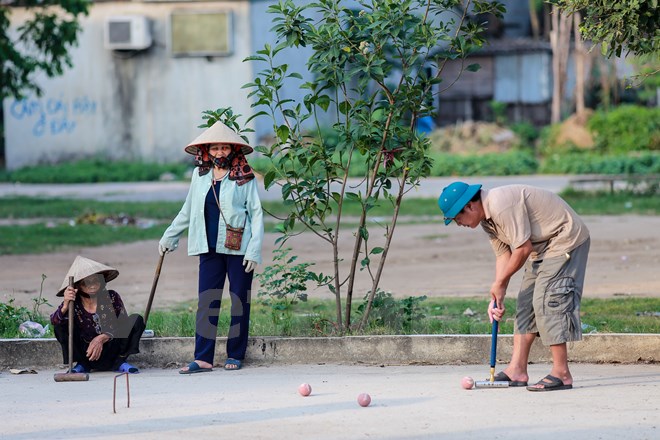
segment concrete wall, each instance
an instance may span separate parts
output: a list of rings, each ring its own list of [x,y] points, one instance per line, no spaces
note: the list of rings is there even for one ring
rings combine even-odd
[[[276,58],[276,62],[289,64],[289,72],[296,72],[304,76],[302,80],[289,78],[284,81],[286,85],[282,90],[282,99],[292,99],[296,102],[303,102],[304,97],[310,91],[299,87],[314,78],[307,68],[306,64],[313,51],[311,47],[300,47],[296,49],[284,51]],[[253,0],[251,6],[251,37],[253,45],[253,53],[263,49],[266,44],[276,47],[276,33],[270,30],[273,26],[272,21],[276,16],[267,12],[269,7],[277,4],[278,0]],[[264,116],[255,118],[254,122],[257,139],[272,135],[274,121],[269,117]],[[256,77],[258,73],[267,67],[266,63],[253,61],[250,63]],[[282,115],[277,115],[277,126],[283,123]],[[304,0],[293,0],[296,5],[302,4]],[[268,110],[264,107],[259,107],[257,111]],[[311,120],[307,125],[311,128]]]
[[[489,364],[491,335],[417,335],[409,336],[378,336],[293,338],[279,337],[250,337],[246,357],[248,364],[288,364],[353,363],[392,365],[429,364]],[[660,359],[660,334],[587,334],[582,341],[569,344],[569,362],[606,363],[657,363]],[[63,363],[60,345],[55,339],[0,339],[0,369],[14,368],[53,367]],[[183,365],[189,361],[194,349],[194,337],[157,337],[141,339],[140,354],[131,357],[133,363],[142,367],[148,366],[162,368],[174,364]],[[499,335],[497,364],[507,363],[512,356],[513,335]],[[531,348],[529,361],[533,363],[551,363],[550,350],[537,339]],[[225,359],[226,337],[218,337],[216,345],[215,359]]]
[[[250,36],[250,6],[248,1],[226,1],[222,2],[173,2],[161,3],[121,2],[93,3],[88,16],[80,20],[83,28],[78,47],[72,49],[73,68],[67,70],[63,76],[51,79],[43,77],[36,78],[44,93],[42,97],[31,96],[21,101],[6,98],[4,105],[7,168],[12,169],[37,163],[103,154],[115,158],[141,158],[153,161],[168,161],[185,159],[184,146],[201,132],[201,111],[230,106],[245,117],[252,113],[243,85],[253,77],[251,64],[241,62],[253,51]],[[173,9],[233,11],[233,54],[225,57],[171,57],[168,45],[169,15]],[[142,51],[114,51],[105,48],[103,38],[106,17],[130,14],[144,15],[150,19],[153,43],[149,49]],[[13,30],[25,20],[27,12],[14,7],[10,16]]]

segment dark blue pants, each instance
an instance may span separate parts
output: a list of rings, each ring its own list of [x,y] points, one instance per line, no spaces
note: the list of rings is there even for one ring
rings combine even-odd
[[[229,290],[231,301],[231,320],[226,349],[228,357],[240,360],[244,359],[248,341],[251,285],[253,277],[253,272],[246,273],[243,264],[244,255],[217,254],[213,248],[208,253],[200,255],[199,269],[198,304],[196,319],[195,360],[200,360],[213,364],[218,320],[222,294],[225,283],[225,279],[229,279]]]

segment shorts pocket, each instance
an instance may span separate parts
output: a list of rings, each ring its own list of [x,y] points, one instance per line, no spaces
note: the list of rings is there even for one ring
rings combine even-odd
[[[574,311],[575,305],[575,280],[569,276],[555,279],[548,283],[545,292],[543,306],[545,315],[570,313]]]

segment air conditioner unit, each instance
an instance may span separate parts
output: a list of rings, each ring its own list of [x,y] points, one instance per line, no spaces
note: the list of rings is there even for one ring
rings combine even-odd
[[[152,40],[148,18],[140,15],[126,15],[124,16],[112,16],[107,18],[105,22],[104,37],[104,44],[107,49],[118,50],[142,50],[151,46]]]

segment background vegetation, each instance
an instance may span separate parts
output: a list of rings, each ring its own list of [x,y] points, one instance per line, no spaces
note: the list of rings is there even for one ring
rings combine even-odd
[[[0,254],[24,254],[49,252],[71,246],[97,246],[116,243],[158,239],[180,208],[180,202],[106,202],[76,199],[13,197],[0,199],[0,219],[6,219],[8,224],[0,225]],[[657,183],[646,187],[643,191],[589,192],[570,190],[562,192],[562,196],[580,215],[616,215],[627,214],[660,215],[660,190]],[[435,199],[412,198],[402,201],[400,224],[407,224],[440,221],[441,216]],[[263,206],[266,212],[280,218],[286,215],[290,208],[282,202],[264,201]],[[359,216],[362,208],[358,202],[348,200],[344,205],[344,215],[350,218]],[[383,201],[370,210],[370,217],[375,218],[388,214],[392,208],[388,201]],[[277,220],[266,214],[266,231],[275,232]]]
[[[608,111],[598,109],[587,121],[586,128],[593,138],[593,146],[578,146],[569,140],[561,140],[560,133],[562,128],[560,124],[539,128],[527,123],[509,123],[502,117],[498,127],[511,131],[514,137],[503,151],[491,152],[491,138],[481,139],[482,133],[473,134],[474,139],[449,140],[447,131],[436,131],[430,135],[431,145],[428,156],[432,161],[430,176],[486,176],[552,174],[660,174],[660,109],[633,105],[623,105]],[[32,166],[12,171],[0,170],[0,182],[45,183],[77,183],[188,180],[192,169],[192,161],[186,160],[176,163],[114,162],[98,157],[69,163]],[[248,158],[255,170],[264,175],[273,170],[273,161],[256,153]],[[364,176],[367,169],[367,156],[357,154],[352,160],[349,174],[353,177]],[[319,134],[329,148],[338,143],[338,133],[330,128],[324,128]],[[448,151],[447,144],[473,141],[475,145],[458,152]]]
[[[370,335],[401,334],[490,334],[491,328],[486,313],[487,302],[485,297],[473,298],[436,298],[412,297],[397,299],[386,293],[378,296],[372,309],[370,324],[363,334]],[[252,306],[250,335],[259,336],[288,336],[297,337],[331,336],[338,334],[334,321],[334,300],[312,299],[285,307],[277,307],[262,298],[254,301]],[[621,297],[610,299],[583,299],[582,304],[583,333],[660,333],[660,298],[643,298]],[[170,310],[151,311],[148,327],[159,337],[175,336],[194,337],[196,303],[186,302],[177,305]],[[46,326],[50,319],[37,310],[15,306],[11,300],[7,303],[0,303],[0,338],[12,338],[27,337],[18,331],[19,325],[28,319]],[[224,300],[218,326],[221,333],[229,329],[229,302]],[[502,334],[511,334],[513,330],[512,312],[500,327]],[[515,301],[509,298],[506,302],[507,309],[513,311],[515,307]],[[44,337],[54,337],[50,325]],[[356,301],[356,308],[359,314],[364,304]]]

